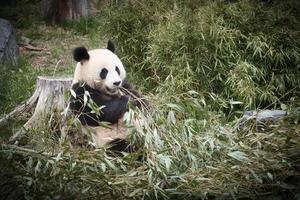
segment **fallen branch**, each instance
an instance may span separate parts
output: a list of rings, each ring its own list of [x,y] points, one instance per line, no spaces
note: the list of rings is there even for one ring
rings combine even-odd
[[[38,156],[44,156],[48,158],[49,159],[57,160],[57,158],[58,156],[62,158],[63,159],[70,159],[70,156],[65,156],[60,153],[55,154],[55,153],[41,151],[37,151],[33,149],[26,148],[14,145],[5,144],[1,144],[1,151],[12,150],[16,153],[20,154],[24,154],[28,155],[29,154],[33,156],[33,155]],[[79,162],[85,164],[93,165],[95,162],[99,162],[99,160],[94,160],[94,161],[79,159],[75,159],[76,162]]]
[[[20,44],[20,46],[21,46],[27,50],[32,51],[44,51],[48,49],[36,47],[29,44]]]

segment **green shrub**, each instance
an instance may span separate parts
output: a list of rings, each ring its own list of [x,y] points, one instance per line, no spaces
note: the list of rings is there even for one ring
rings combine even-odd
[[[34,85],[36,78],[36,74],[25,61],[20,61],[20,63],[15,66],[7,64],[0,64],[0,77],[1,81],[0,90],[0,96],[1,104],[0,106],[1,114],[7,113],[9,111],[17,104],[21,102],[30,97],[34,89]]]
[[[129,69],[139,77],[143,77],[142,85],[147,85],[152,89],[157,88],[156,92],[160,92],[167,95],[182,91],[196,90],[210,99],[210,95],[216,95],[225,100],[242,101],[245,108],[265,107],[271,104],[276,107],[282,101],[287,101],[296,94],[299,89],[299,60],[300,56],[299,43],[299,34],[296,30],[300,25],[296,19],[299,18],[299,3],[295,1],[282,2],[276,0],[272,6],[262,2],[250,1],[240,1],[233,3],[225,3],[221,1],[206,3],[199,1],[191,1],[176,3],[164,3],[148,1],[124,1],[126,2],[111,5],[107,22],[104,29],[107,33],[113,35],[121,49],[122,56]]]

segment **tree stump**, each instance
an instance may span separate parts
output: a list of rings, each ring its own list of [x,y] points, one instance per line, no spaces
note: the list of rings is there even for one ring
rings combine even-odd
[[[43,17],[49,20],[55,21],[58,22],[64,20],[70,20],[77,19],[80,17],[84,17],[88,16],[89,12],[88,1],[86,0],[42,0],[41,3],[41,13]]]
[[[68,101],[65,100],[65,94],[69,92],[72,84],[72,77],[57,77],[39,76],[37,80],[36,89],[34,93],[31,98],[23,104],[19,106],[14,110],[10,113],[0,120],[0,127],[4,125],[9,119],[18,117],[21,112],[27,112],[31,111],[35,107],[34,113],[30,119],[25,123],[23,127],[12,136],[9,141],[11,142],[15,142],[21,138],[27,131],[29,129],[33,128],[37,123],[40,119],[41,116],[45,116],[54,112],[62,112],[68,105]]]

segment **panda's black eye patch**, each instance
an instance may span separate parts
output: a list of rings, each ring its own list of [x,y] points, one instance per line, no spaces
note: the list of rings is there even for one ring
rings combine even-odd
[[[103,68],[100,73],[100,77],[101,79],[105,79],[108,73],[108,70],[105,68]]]
[[[116,72],[120,75],[120,71],[118,67],[116,66],[115,68]]]

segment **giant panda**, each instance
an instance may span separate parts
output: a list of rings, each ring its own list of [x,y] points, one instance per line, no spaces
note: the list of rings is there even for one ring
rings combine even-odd
[[[74,59],[77,63],[74,74],[71,92],[70,105],[70,109],[80,121],[83,126],[84,131],[92,130],[92,134],[94,143],[98,147],[108,146],[109,149],[114,152],[130,152],[134,151],[134,148],[126,139],[128,131],[124,124],[123,117],[128,110],[130,106],[134,106],[140,109],[147,108],[148,103],[142,96],[126,79],[126,71],[120,59],[115,53],[115,46],[109,39],[106,49],[97,49],[88,51],[85,47],[78,47],[74,49],[73,54]],[[108,127],[103,125],[103,123],[108,123]]]

